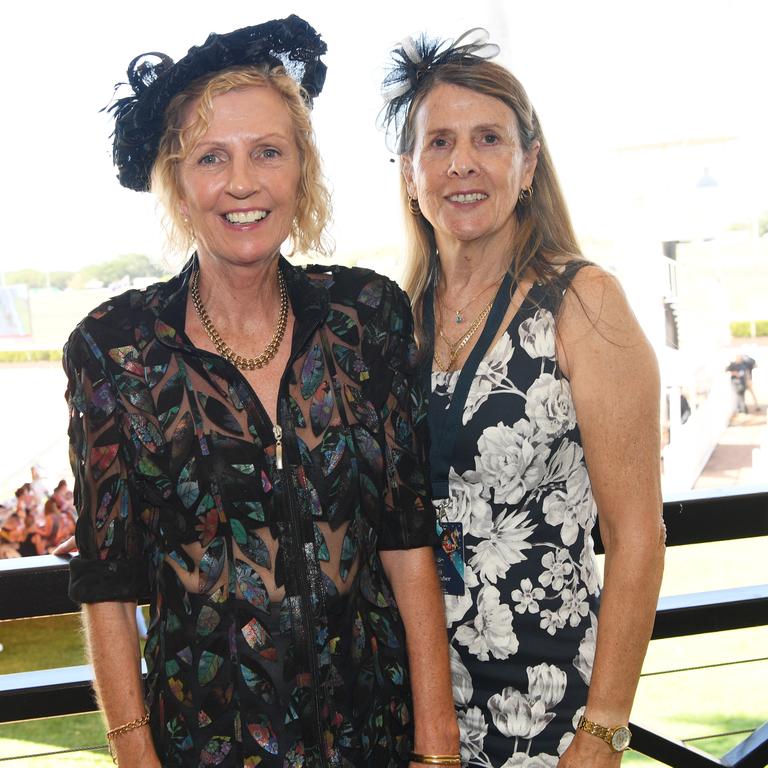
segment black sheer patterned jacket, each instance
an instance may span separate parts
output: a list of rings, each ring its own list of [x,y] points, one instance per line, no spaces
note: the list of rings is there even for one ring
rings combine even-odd
[[[101,305],[77,326],[65,347],[72,464],[76,479],[78,557],[72,561],[70,595],[79,602],[134,600],[149,593],[151,620],[146,648],[146,698],[154,741],[163,766],[405,766],[412,741],[411,699],[403,627],[378,552],[434,545],[434,513],[427,493],[425,398],[417,373],[408,299],[395,284],[371,271],[336,267],[298,268],[281,259],[295,321],[290,362],[281,379],[276,430],[245,378],[223,358],[193,347],[183,330],[189,281],[196,262],[194,256],[177,277],[142,291],[130,291]]]

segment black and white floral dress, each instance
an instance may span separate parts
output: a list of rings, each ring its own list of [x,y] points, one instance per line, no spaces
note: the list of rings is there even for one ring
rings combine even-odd
[[[556,362],[555,323],[559,293],[535,283],[514,319],[481,361],[469,391],[451,461],[449,488],[453,503],[447,516],[463,524],[466,560],[464,596],[446,596],[455,701],[461,731],[463,764],[490,768],[552,768],[569,744],[585,704],[596,642],[599,581],[591,533],[597,517],[569,384]],[[459,373],[432,374],[431,418],[448,408]]]

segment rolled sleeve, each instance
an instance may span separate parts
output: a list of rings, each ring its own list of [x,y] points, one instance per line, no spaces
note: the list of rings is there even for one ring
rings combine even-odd
[[[84,321],[73,333],[64,349],[64,366],[68,381],[66,396],[69,409],[70,460],[75,481],[74,492],[75,504],[79,514],[75,536],[80,555],[71,561],[69,594],[73,600],[82,603],[136,599],[146,594],[148,588],[147,565],[144,555],[144,527],[136,514],[137,505],[132,493],[129,468],[128,443],[121,428],[119,396],[95,337]]]
[[[69,595],[72,600],[81,603],[91,603],[109,601],[120,601],[137,600],[147,594],[148,588],[146,564],[142,561],[113,560],[105,561],[94,560],[79,556],[70,561],[70,572]]]

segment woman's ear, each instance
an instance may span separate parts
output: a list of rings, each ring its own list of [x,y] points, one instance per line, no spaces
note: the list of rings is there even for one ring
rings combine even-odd
[[[413,198],[417,196],[416,191],[416,186],[414,180],[413,166],[411,158],[405,154],[400,157],[400,164],[401,172],[405,181],[407,192],[409,197]]]
[[[527,154],[525,163],[526,165],[525,182],[524,186],[528,187],[532,184],[538,160],[538,156],[540,151],[541,145],[540,141],[535,140],[532,144],[530,149]]]

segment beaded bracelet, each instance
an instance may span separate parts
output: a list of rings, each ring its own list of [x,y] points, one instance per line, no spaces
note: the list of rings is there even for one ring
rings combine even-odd
[[[461,765],[461,758],[460,754],[424,754],[413,752],[410,755],[410,761],[428,765],[449,766],[454,766]]]
[[[113,745],[114,738],[130,731],[144,726],[148,724],[150,717],[149,713],[145,713],[143,716],[127,723],[107,731],[106,735],[108,743],[108,749],[114,763],[117,764],[117,757]]]

